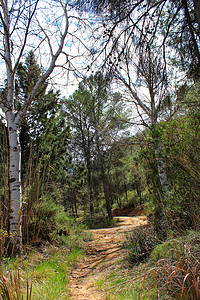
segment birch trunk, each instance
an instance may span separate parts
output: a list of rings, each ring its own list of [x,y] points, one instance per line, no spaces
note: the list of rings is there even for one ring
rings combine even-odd
[[[21,178],[21,149],[19,141],[18,126],[15,121],[14,116],[10,111],[7,115],[8,128],[9,146],[9,154],[10,158],[9,165],[9,175],[10,197],[10,231],[12,235],[11,243],[12,249],[9,249],[13,252],[19,252],[21,249],[22,238],[21,231],[21,215],[22,201]]]
[[[155,156],[155,161],[159,179],[161,189],[159,192],[161,197],[162,195],[165,200],[167,199],[169,204],[170,200],[170,185],[167,178],[166,168],[165,163],[162,156],[162,151],[161,144],[159,138],[159,137],[156,131],[157,125],[157,119],[152,123],[154,124],[153,133],[154,150]]]
[[[158,125],[157,114],[157,110],[155,104],[155,98],[154,94],[153,89],[150,88],[151,104],[151,122],[153,126],[153,132],[154,150],[156,162],[156,165],[159,179],[161,188],[160,194],[164,196],[164,199],[167,199],[169,204],[170,200],[170,186],[168,181],[167,176],[166,170],[165,163],[162,157],[162,152],[161,145],[158,134],[157,135],[156,129]]]

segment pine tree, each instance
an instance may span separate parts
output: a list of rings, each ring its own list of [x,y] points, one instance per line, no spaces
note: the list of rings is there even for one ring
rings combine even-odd
[[[77,157],[81,157],[84,159],[87,170],[87,178],[88,198],[90,209],[90,214],[93,214],[92,182],[92,172],[94,172],[94,162],[97,162],[98,167],[98,171],[100,174],[100,180],[102,184],[106,203],[106,207],[109,218],[112,218],[111,211],[111,207],[109,191],[109,182],[106,170],[106,166],[105,155],[107,150],[113,142],[112,136],[117,136],[118,132],[124,128],[120,118],[122,114],[123,109],[122,107],[120,94],[112,93],[109,89],[109,85],[107,81],[99,71],[96,74],[84,79],[79,85],[78,90],[70,97],[66,101],[66,105],[68,116],[68,120],[70,121],[72,128],[72,141],[74,152],[78,152]]]

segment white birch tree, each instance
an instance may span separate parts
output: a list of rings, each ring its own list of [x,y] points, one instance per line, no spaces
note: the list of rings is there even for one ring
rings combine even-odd
[[[19,133],[18,131],[22,118],[26,112],[39,87],[47,80],[56,66],[59,57],[62,53],[68,31],[69,21],[67,10],[68,3],[64,0],[52,1],[47,2],[38,0],[30,0],[14,1],[0,0],[0,49],[1,77],[6,90],[5,97],[0,99],[0,107],[3,111],[5,115],[8,130],[9,142],[9,173],[10,195],[10,214],[9,219],[11,238],[12,251],[21,251],[21,240],[22,242],[21,229],[22,194],[21,185],[21,150],[19,140]],[[18,66],[23,57],[32,49],[44,63],[42,75],[30,91],[25,100],[24,98],[19,111],[15,106],[15,75]]]

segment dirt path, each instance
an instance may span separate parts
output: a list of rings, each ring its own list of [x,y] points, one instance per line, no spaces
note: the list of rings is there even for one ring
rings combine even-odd
[[[125,240],[126,233],[131,231],[138,226],[146,224],[146,217],[142,216],[136,217],[116,217],[120,220],[116,227],[112,228],[92,230],[88,231],[92,233],[93,239],[88,244],[88,248],[87,255],[84,260],[77,264],[73,270],[71,274],[71,278],[69,284],[70,289],[71,293],[71,299],[78,300],[103,300],[107,298],[104,292],[99,290],[95,287],[95,282],[103,276],[103,275],[111,273],[113,269],[115,269],[117,264],[124,258],[125,252],[123,248],[123,244]]]

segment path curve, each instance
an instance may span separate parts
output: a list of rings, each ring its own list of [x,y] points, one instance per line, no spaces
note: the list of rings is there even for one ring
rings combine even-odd
[[[126,233],[133,231],[138,226],[147,224],[147,218],[144,216],[139,216],[137,217],[116,217],[120,220],[115,227],[103,229],[89,230],[87,231],[92,233],[92,241],[89,241],[87,245],[87,254],[85,258],[74,267],[71,273],[69,285],[71,299],[76,300],[102,300],[106,299],[106,294],[102,291],[96,288],[95,283],[97,280],[107,273],[109,274],[115,268],[117,263],[123,259],[125,255],[125,249],[122,247],[126,237]]]

